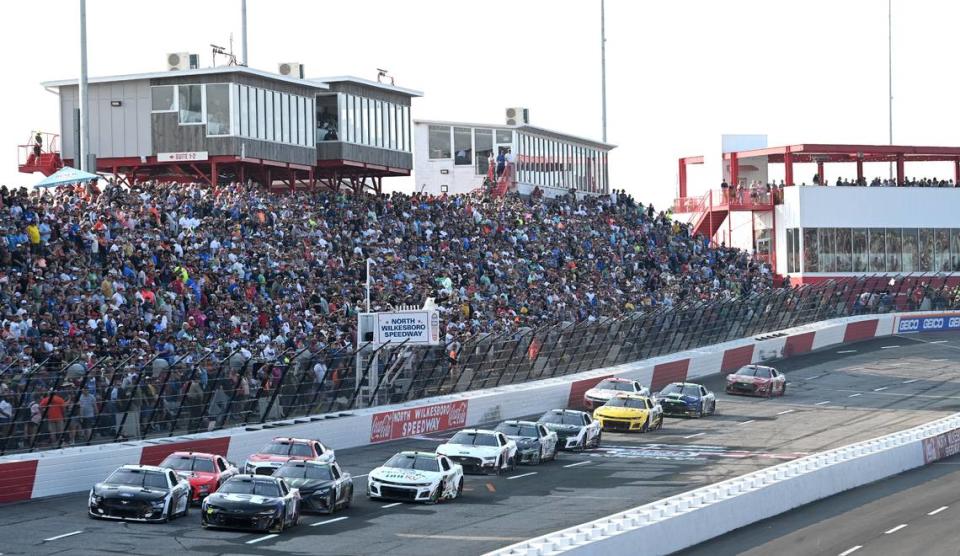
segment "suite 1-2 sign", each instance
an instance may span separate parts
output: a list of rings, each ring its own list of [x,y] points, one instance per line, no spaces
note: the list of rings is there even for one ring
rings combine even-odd
[[[378,344],[390,343],[395,344],[404,342],[408,345],[439,344],[439,316],[436,310],[425,310],[423,311],[410,311],[378,313],[363,316],[373,316],[373,341]],[[361,328],[365,319],[361,318]]]

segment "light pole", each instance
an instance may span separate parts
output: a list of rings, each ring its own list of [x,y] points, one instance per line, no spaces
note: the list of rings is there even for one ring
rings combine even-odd
[[[889,144],[893,146],[893,123],[892,119],[893,111],[892,105],[893,101],[892,86],[892,0],[888,0],[888,106]],[[889,162],[889,178],[893,180],[893,162]]]
[[[607,143],[607,113],[606,90],[606,74],[605,51],[605,0],[601,0],[601,68],[602,90],[602,142]]]
[[[86,40],[86,0],[80,0],[80,54],[81,58],[79,86],[80,128],[80,144],[75,147],[74,151],[79,159],[79,169],[83,171],[91,171],[88,167],[89,149],[89,113],[88,86]]]
[[[372,261],[369,257],[366,260],[366,294],[365,298],[366,304],[366,312],[369,313],[371,309],[370,296],[371,283],[370,274],[370,269]]]
[[[242,65],[246,67],[248,66],[247,30],[247,13],[246,0],[241,0],[242,22]]]

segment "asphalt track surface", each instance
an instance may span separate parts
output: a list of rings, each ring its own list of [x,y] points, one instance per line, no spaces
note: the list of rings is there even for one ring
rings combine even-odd
[[[90,520],[86,514],[86,493],[0,506],[0,552],[7,554],[79,554],[126,553],[167,555],[188,552],[215,554],[308,554],[367,555],[478,554],[800,456],[897,431],[960,411],[960,335],[925,334],[884,338],[828,350],[781,362],[776,366],[788,374],[787,396],[770,400],[718,395],[718,415],[701,419],[667,419],[662,430],[642,435],[604,434],[602,449],[579,454],[562,453],[557,461],[536,467],[522,467],[502,477],[467,476],[463,498],[433,506],[370,501],[364,497],[366,474],[399,450],[432,450],[452,433],[337,451],[339,463],[357,478],[353,508],[332,516],[306,515],[299,526],[278,535],[200,529],[197,507],[185,518],[158,525]],[[713,391],[722,387],[722,379],[716,376],[704,382]],[[734,553],[734,549],[710,553]]]

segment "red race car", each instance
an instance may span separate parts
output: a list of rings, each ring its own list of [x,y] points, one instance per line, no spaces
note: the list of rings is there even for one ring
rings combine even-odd
[[[751,364],[742,367],[732,374],[727,375],[725,391],[729,394],[737,394],[754,395],[768,397],[785,395],[786,389],[786,376],[771,367]]]
[[[218,489],[229,478],[239,473],[238,469],[221,456],[216,454],[193,452],[174,452],[165,458],[159,467],[172,469],[181,477],[189,481],[191,488],[191,501],[198,503]]]
[[[249,456],[245,463],[243,473],[249,474],[271,475],[286,462],[292,460],[309,460],[330,463],[335,461],[335,452],[316,440],[277,437],[273,439],[270,443],[258,452]]]

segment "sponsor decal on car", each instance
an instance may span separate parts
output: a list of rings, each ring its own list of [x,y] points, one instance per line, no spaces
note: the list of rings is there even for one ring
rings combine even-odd
[[[436,405],[378,413],[373,416],[371,428],[370,442],[379,442],[464,427],[466,423],[468,400],[461,400]]]

